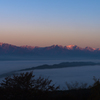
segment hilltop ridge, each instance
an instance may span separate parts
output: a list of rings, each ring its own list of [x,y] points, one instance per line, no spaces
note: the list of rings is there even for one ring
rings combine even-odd
[[[1,57],[3,55],[11,55],[15,56],[16,55],[23,56],[25,55],[34,57],[38,56],[36,57],[42,57],[40,58],[45,57],[52,57],[50,58],[54,57],[56,58],[60,57],[64,58],[65,57],[93,57],[97,58],[100,57],[100,48],[96,48],[88,47],[83,48],[76,45],[70,45],[66,46],[58,45],[54,45],[45,47],[31,46],[26,45],[24,46],[18,46],[10,44],[4,43],[0,43],[0,53]]]

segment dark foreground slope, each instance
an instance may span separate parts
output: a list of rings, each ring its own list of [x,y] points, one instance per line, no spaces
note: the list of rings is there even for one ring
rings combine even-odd
[[[52,80],[45,79],[40,77],[38,79],[34,79],[34,76],[31,71],[30,73],[26,72],[27,73],[20,73],[20,75],[14,75],[11,77],[6,77],[5,80],[1,83],[0,88],[0,100],[100,100],[100,94],[99,96],[100,90],[100,80],[96,80],[95,78],[95,83],[91,86],[87,88],[83,87],[84,88],[79,88],[68,90],[62,91],[64,90],[60,91],[58,90],[59,88],[59,86],[57,87],[56,88],[54,84],[51,84]]]

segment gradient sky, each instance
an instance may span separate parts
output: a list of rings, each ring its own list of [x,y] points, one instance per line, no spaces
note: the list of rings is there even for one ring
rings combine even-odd
[[[100,0],[0,0],[0,42],[8,43],[13,44],[19,46],[23,45],[40,46],[49,46],[54,44],[63,45],[63,46],[73,44],[73,45],[77,45],[83,47],[89,46],[91,47],[100,48]]]

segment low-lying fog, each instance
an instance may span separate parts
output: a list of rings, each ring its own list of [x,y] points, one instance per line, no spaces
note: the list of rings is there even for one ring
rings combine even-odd
[[[98,65],[94,65],[96,66],[89,66],[73,67],[64,68],[54,69],[44,69],[34,70],[33,73],[37,79],[40,75],[41,76],[45,78],[50,77],[48,78],[53,80],[53,83],[57,84],[55,85],[60,85],[61,89],[64,87],[66,88],[65,82],[69,82],[67,83],[78,81],[76,82],[88,83],[88,85],[89,85],[93,84],[94,80],[93,82],[93,76],[96,76],[94,77],[99,78],[100,76],[100,66]],[[51,65],[53,64],[57,64],[63,62],[74,62],[71,60],[72,61],[66,60],[35,60],[31,61],[0,61],[0,81],[10,73],[14,71],[15,71],[26,68],[35,67],[39,65],[47,64]],[[92,62],[100,62],[96,60],[94,61]],[[78,60],[73,60],[76,61]],[[87,60],[90,61],[92,60]]]

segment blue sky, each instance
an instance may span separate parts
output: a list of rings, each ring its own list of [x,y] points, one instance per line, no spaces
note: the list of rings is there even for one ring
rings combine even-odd
[[[93,47],[100,48],[100,44],[99,46],[100,40],[100,0],[0,0],[0,42],[4,42],[9,43],[20,46],[21,45],[43,46],[47,46],[55,44],[62,45],[64,45],[63,46],[72,44],[77,45],[82,47],[89,46]]]

